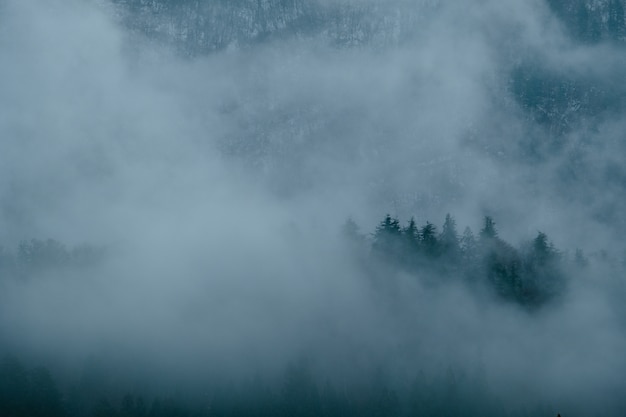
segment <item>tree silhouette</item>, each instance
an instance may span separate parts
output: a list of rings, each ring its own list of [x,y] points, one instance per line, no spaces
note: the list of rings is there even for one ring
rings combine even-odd
[[[460,240],[460,245],[464,260],[466,264],[473,262],[477,254],[477,245],[476,240],[472,231],[469,227],[466,227]]]
[[[484,216],[484,225],[479,234],[481,242],[489,241],[495,239],[498,235],[497,231],[495,227],[496,224],[490,216]]]
[[[374,234],[374,239],[372,247],[373,251],[383,258],[389,261],[398,261],[400,256],[402,246],[401,237],[402,234],[398,219],[394,218],[387,214],[382,222],[378,225]]]
[[[60,393],[49,371],[43,367],[36,368],[31,371],[27,371],[18,359],[7,355],[0,364],[0,416],[33,417],[61,417],[65,415]]]
[[[56,386],[49,371],[45,368],[39,367],[30,372],[30,390],[29,407],[32,411],[32,416],[51,417],[60,416],[64,415],[61,399],[61,395]]]
[[[298,363],[289,365],[287,369],[282,393],[283,395],[283,415],[291,417],[316,417],[320,415],[320,402],[319,391],[308,366],[303,360]]]
[[[402,234],[404,237],[408,247],[416,250],[419,244],[420,238],[420,234],[413,216],[411,217],[406,227],[402,229]]]
[[[428,221],[420,230],[421,240],[423,251],[427,258],[433,260],[438,254],[438,244],[436,226]]]
[[[351,218],[348,218],[342,227],[342,235],[351,241],[358,242],[362,241],[365,237],[360,233],[358,224]]]
[[[448,213],[446,216],[439,239],[441,248],[443,254],[449,262],[455,263],[459,261],[461,253],[457,229],[456,228],[456,222],[452,216]]]
[[[28,373],[19,360],[13,356],[5,356],[0,364],[0,415],[7,416],[23,416],[27,414],[28,410],[28,399],[30,395],[30,390],[28,377]]]
[[[409,269],[415,269],[417,266],[417,258],[420,248],[420,234],[416,223],[413,217],[411,217],[406,227],[402,228],[402,235],[403,241],[401,258],[402,256],[402,264]]]

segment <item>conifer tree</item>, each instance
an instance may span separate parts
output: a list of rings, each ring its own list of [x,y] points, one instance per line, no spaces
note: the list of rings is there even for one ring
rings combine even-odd
[[[421,242],[424,250],[424,254],[428,257],[433,258],[438,255],[438,244],[436,226],[429,222],[427,222],[421,229],[420,233],[421,237]]]
[[[35,416],[42,416],[51,417],[62,416],[64,412],[61,399],[61,395],[48,369],[42,367],[38,367],[30,372],[30,386],[29,401],[30,415]]]
[[[357,239],[361,236],[359,232],[359,228],[355,221],[350,217],[345,222],[342,228],[342,232],[344,236],[350,239]]]
[[[466,261],[470,261],[474,259],[476,255],[477,244],[474,235],[472,231],[469,227],[466,227],[460,240],[461,249],[463,256]]]
[[[414,217],[411,217],[406,227],[402,229],[402,233],[407,243],[411,247],[416,247],[419,242],[420,237],[419,232]]]
[[[397,260],[401,251],[401,230],[398,218],[392,218],[388,213],[382,222],[378,225],[374,234],[373,250],[387,260]]]
[[[440,236],[440,243],[442,251],[449,260],[453,261],[457,261],[460,256],[461,251],[460,250],[458,234],[456,228],[456,223],[453,217],[449,214],[447,214],[444,222]]]
[[[414,268],[417,266],[417,257],[419,253],[420,245],[420,234],[416,222],[412,216],[406,227],[402,229],[402,262],[405,267]]]
[[[482,242],[494,239],[498,237],[497,231],[495,227],[496,224],[490,216],[484,216],[484,225],[480,232],[480,238]]]
[[[546,234],[542,232],[538,232],[538,234],[533,241],[532,250],[533,261],[537,263],[538,266],[544,266],[555,258],[556,252],[552,246],[549,242]]]

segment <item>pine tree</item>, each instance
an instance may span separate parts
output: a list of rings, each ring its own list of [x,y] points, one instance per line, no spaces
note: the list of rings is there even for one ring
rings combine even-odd
[[[117,410],[113,406],[107,398],[102,398],[96,405],[92,411],[92,417],[114,417],[118,416]]]
[[[420,232],[421,237],[421,241],[424,251],[424,253],[427,257],[432,258],[436,257],[438,254],[438,242],[437,237],[436,226],[429,222],[427,222],[425,226],[423,226]]]
[[[35,416],[40,416],[51,417],[62,416],[64,412],[61,399],[61,395],[48,369],[43,367],[39,367],[30,372],[30,390],[29,401],[30,415]]]
[[[402,229],[402,233],[407,243],[411,247],[415,247],[418,245],[420,237],[419,232],[414,217],[411,217],[406,227]]]
[[[526,246],[524,257],[524,270],[523,281],[525,289],[524,303],[531,305],[538,305],[543,303],[558,294],[563,290],[565,283],[560,263],[561,255],[549,241],[547,235],[542,232],[538,232],[537,236],[530,242]]]
[[[401,253],[401,238],[402,234],[398,219],[394,218],[393,219],[388,213],[385,218],[378,226],[374,234],[374,241],[372,247],[374,251],[388,261],[396,261]]]
[[[490,216],[484,216],[484,225],[480,232],[480,236],[481,242],[491,240],[497,238],[497,231],[495,227],[496,224]]]
[[[27,371],[19,360],[12,356],[5,356],[0,363],[0,415],[5,416],[18,416],[27,415],[28,411],[30,395],[30,385]]]
[[[362,236],[359,232],[359,228],[355,221],[351,218],[348,218],[345,222],[342,228],[342,231],[343,235],[349,239],[353,240],[357,240]]]
[[[417,267],[417,263],[420,246],[420,234],[416,222],[412,216],[406,227],[402,228],[402,262],[404,266],[410,269]]]
[[[449,214],[447,214],[442,228],[442,231],[439,238],[442,251],[448,259],[455,262],[460,258],[461,249],[460,251],[458,234],[456,228],[456,223],[453,217]]]
[[[319,390],[307,363],[304,360],[297,364],[290,364],[286,371],[282,392],[283,408],[284,415],[292,417],[312,417],[319,416],[321,408]]]
[[[532,248],[532,253],[533,261],[539,266],[544,266],[553,261],[557,256],[557,252],[549,241],[546,234],[542,232],[538,232],[538,234],[533,241]]]
[[[466,227],[460,240],[462,255],[463,253],[463,257],[466,261],[470,261],[474,259],[476,255],[477,245],[476,240],[473,233],[469,227]]]

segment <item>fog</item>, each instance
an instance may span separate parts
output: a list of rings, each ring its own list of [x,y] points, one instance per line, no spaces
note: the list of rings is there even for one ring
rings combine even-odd
[[[106,259],[90,268],[42,270],[24,279],[4,272],[0,279],[0,351],[52,369],[63,387],[80,378],[87,363],[97,362],[115,379],[119,389],[167,392],[211,379],[215,383],[261,374],[276,377],[291,363],[306,357],[318,378],[346,383],[381,370],[394,388],[418,379],[433,380],[450,371],[484,383],[485,391],[507,413],[546,405],[545,415],[624,415],[626,337],[623,270],[624,199],[624,36],[600,30],[592,42],[571,28],[571,11],[555,1],[391,1],[363,0],[190,2],[144,1],[4,0],[0,2],[0,242],[9,252],[23,240],[53,238],[71,247],[87,243],[106,248]],[[453,213],[461,230],[468,226],[478,233],[484,215],[495,217],[500,235],[515,245],[543,230],[567,257],[580,247],[595,260],[588,269],[569,268],[567,292],[552,304],[531,311],[458,281],[432,286],[438,278],[431,270],[414,276],[361,262],[340,233],[346,219],[354,218],[368,241],[384,214],[441,225],[446,213]],[[594,2],[585,9],[602,14],[610,2]],[[395,282],[389,290],[372,283],[372,276]]]

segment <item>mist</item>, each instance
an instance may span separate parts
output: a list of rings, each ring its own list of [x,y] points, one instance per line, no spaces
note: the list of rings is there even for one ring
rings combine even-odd
[[[126,392],[152,396],[183,392],[201,403],[203,396],[257,376],[275,389],[286,369],[305,367],[319,383],[348,389],[373,379],[380,380],[401,399],[433,397],[455,386],[453,397],[442,396],[439,414],[400,407],[379,415],[451,415],[455,403],[472,404],[465,415],[624,415],[626,330],[624,271],[625,194],[624,141],[625,2],[490,1],[271,0],[267,1],[0,0],[0,289],[0,354],[15,355],[29,367],[44,365],[52,371],[66,405],[90,372],[99,382],[90,404],[67,408],[69,415],[90,415],[99,397],[117,401]],[[411,218],[440,226],[451,212],[461,232],[468,225],[478,236],[485,215],[496,219],[499,237],[521,249],[542,230],[562,256],[567,285],[555,299],[534,309],[498,297],[486,283],[468,283],[461,269],[445,276],[434,267],[408,271],[380,260],[374,252],[378,224],[388,212],[404,224]],[[98,262],[47,267],[20,266],[20,256],[33,238],[60,241],[71,255],[94,247]],[[348,218],[360,227],[357,245],[341,232]],[[577,248],[588,258],[583,269],[573,258]]]

